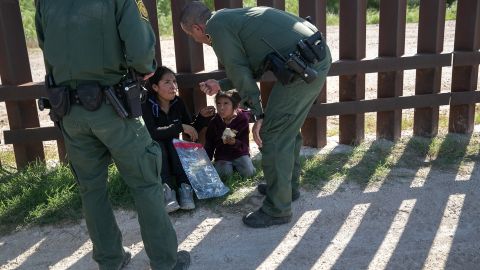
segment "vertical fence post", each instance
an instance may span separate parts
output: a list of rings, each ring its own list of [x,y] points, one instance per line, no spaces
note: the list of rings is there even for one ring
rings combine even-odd
[[[268,101],[268,98],[273,88],[274,82],[260,82],[260,88],[261,94],[262,106],[265,108]],[[281,10],[285,10],[285,0],[257,0],[257,6],[268,6],[276,8]]]
[[[160,37],[158,23],[158,17],[156,3],[158,2],[155,0],[143,0],[144,3],[148,12],[149,20],[150,23],[152,27],[156,37],[155,54],[155,58],[159,67],[162,65],[161,52],[160,41]]]
[[[446,6],[444,0],[438,1],[420,1],[420,16],[419,20],[417,53],[440,54],[443,49],[443,44]],[[439,116],[439,106],[434,107],[416,108],[414,111],[414,136],[432,137],[436,136],[438,132]],[[415,95],[430,94],[440,93],[441,87],[441,79],[442,67],[437,68],[417,69],[416,72]]]
[[[2,79],[2,84],[9,85],[16,85],[31,82],[32,78],[30,68],[21,17],[19,2],[14,0],[0,0],[0,76]],[[9,124],[11,130],[30,128],[40,126],[36,105],[34,100],[28,100],[24,101],[5,101],[8,116]],[[17,168],[25,167],[28,163],[39,159],[44,161],[45,157],[42,142],[26,142],[26,143],[13,144]]]
[[[380,5],[379,46],[379,57],[401,57],[404,53],[405,45],[406,0],[391,1],[387,0],[381,0]],[[377,112],[377,121],[376,130],[377,138],[384,138],[393,141],[398,140],[401,136],[401,130],[402,110]],[[396,97],[401,96],[403,91],[403,71],[394,71],[390,72],[378,72],[378,89],[377,96],[379,99],[383,98]]]
[[[480,1],[472,0],[458,0],[457,5],[456,25],[454,51],[465,51],[470,52],[477,51],[480,47]],[[449,132],[458,133],[472,133],[474,126],[475,108],[475,104],[454,105],[450,106],[449,128]],[[454,66],[452,69],[452,92],[475,91],[477,86],[478,72],[478,65],[472,66]]]
[[[340,0],[340,51],[339,55],[341,60],[359,60],[365,57],[366,51],[366,0]],[[364,114],[353,114],[351,115],[340,115],[339,119],[340,121],[339,142],[342,144],[359,144],[364,138]],[[365,97],[365,74],[344,75],[341,75],[339,81],[339,101],[348,101],[363,100]]]
[[[185,34],[181,28],[180,23],[180,19],[181,12],[186,3],[193,2],[189,0],[171,0],[172,20],[174,37],[175,51],[175,56],[177,68],[177,72],[192,73],[198,72],[204,70],[204,64],[203,45],[196,42]],[[198,112],[201,108],[206,106],[206,96],[196,88],[182,89],[179,90],[179,94],[185,102],[191,112]]]
[[[326,117],[317,117],[313,118],[307,118],[302,128],[303,141],[303,145],[319,148],[326,145],[326,132],[327,124]],[[304,18],[311,15],[312,21],[323,34],[326,38],[326,0],[311,1],[309,0],[299,0],[299,16]],[[315,103],[326,103],[326,82],[322,90]]]

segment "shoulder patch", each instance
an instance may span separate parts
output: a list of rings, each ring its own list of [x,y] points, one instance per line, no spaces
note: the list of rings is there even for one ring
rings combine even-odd
[[[142,18],[148,21],[148,12],[142,0],[136,0],[137,7]]]

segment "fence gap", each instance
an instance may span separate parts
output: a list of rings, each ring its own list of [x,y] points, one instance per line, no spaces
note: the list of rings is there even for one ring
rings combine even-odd
[[[340,48],[339,56],[340,60],[360,60],[365,57],[366,43],[366,0],[340,0]],[[356,145],[363,141],[364,137],[364,113],[359,114],[340,115],[339,120],[339,141],[341,144]],[[348,101],[363,100],[365,97],[365,73],[358,73],[351,75],[340,75],[339,84],[339,101]]]
[[[457,14],[454,49],[455,52],[472,52],[477,51],[480,47],[480,1],[464,0],[458,0],[457,5]],[[475,109],[475,103],[469,103],[471,104],[455,105],[450,106],[449,127],[449,132],[458,133],[471,133],[474,127]],[[452,70],[452,92],[460,92],[475,91],[477,87],[478,73],[478,62],[476,65],[464,66],[454,66]]]
[[[285,10],[285,0],[257,0],[257,6],[268,6],[276,8],[281,10]]]

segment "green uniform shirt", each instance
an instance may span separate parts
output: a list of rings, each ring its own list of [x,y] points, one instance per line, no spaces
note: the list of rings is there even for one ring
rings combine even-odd
[[[143,74],[153,72],[157,66],[154,60],[155,36],[146,15],[146,11],[140,0],[138,4],[133,0],[113,0],[109,1],[91,0],[38,0],[35,19],[39,46],[43,51],[47,73],[52,73],[57,85],[68,85],[73,88],[83,81],[96,81],[103,85],[112,85],[118,83],[126,72],[126,68],[130,67]]]
[[[242,104],[251,108],[254,114],[258,115],[262,113],[262,108],[260,100],[260,92],[256,82],[263,73],[263,64],[265,56],[274,51],[266,43],[266,41],[284,56],[296,49],[297,42],[301,39],[310,36],[317,31],[312,24],[292,14],[272,8],[264,7],[252,7],[254,8],[226,9],[216,11],[206,24],[206,32],[211,38],[213,48],[220,62],[224,65],[228,79],[220,80],[221,90],[237,89],[242,97]]]

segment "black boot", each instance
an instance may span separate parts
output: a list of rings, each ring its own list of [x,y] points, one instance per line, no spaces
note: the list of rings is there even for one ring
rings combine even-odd
[[[257,188],[258,192],[263,195],[266,195],[267,185],[267,184],[262,183],[257,186]],[[298,191],[294,192],[292,189],[292,202],[297,200],[300,196],[300,192]]]
[[[253,228],[265,228],[274,225],[278,225],[288,223],[291,221],[291,214],[290,216],[282,217],[274,217],[267,214],[266,214],[261,208],[256,211],[250,213],[243,217],[242,221],[246,225]]]
[[[183,250],[177,252],[177,260],[174,270],[185,270],[189,268],[191,260],[190,259],[190,255],[188,251],[183,251]]]

